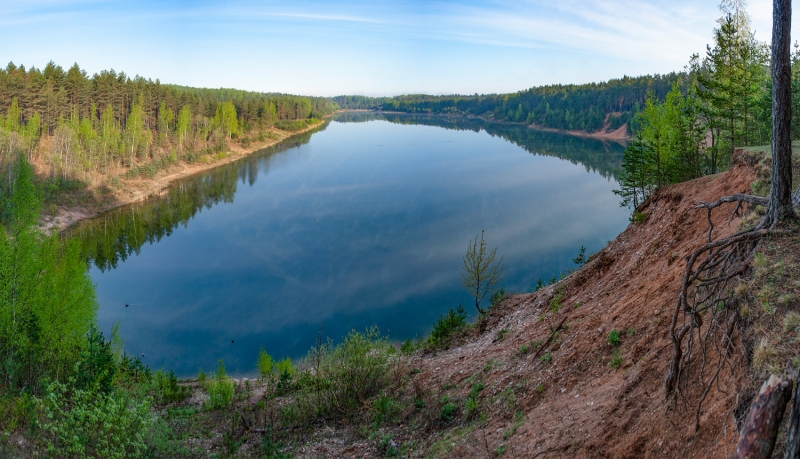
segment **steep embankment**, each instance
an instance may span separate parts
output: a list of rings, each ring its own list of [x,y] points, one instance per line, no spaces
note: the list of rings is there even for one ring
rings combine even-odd
[[[688,254],[704,242],[708,228],[704,212],[695,208],[696,203],[747,190],[755,175],[741,154],[732,171],[665,188],[639,209],[648,217],[646,222],[632,225],[581,269],[559,283],[535,293],[514,296],[493,310],[483,333],[457,347],[433,356],[417,356],[413,362],[425,387],[464,397],[473,381],[482,381],[486,387],[480,396],[487,403],[488,419],[483,427],[450,433],[444,447],[450,457],[491,457],[496,450],[512,457],[724,457],[737,437],[732,415],[739,383],[728,373],[721,375],[719,387],[728,393],[713,389],[706,400],[697,435],[693,435],[694,406],[667,411],[663,383],[672,351],[667,333]],[[715,213],[715,239],[733,233],[739,223],[726,224],[730,214],[724,211]],[[564,319],[565,328],[541,352],[535,343],[546,343],[553,329]],[[609,345],[609,331],[620,330],[620,345]],[[609,365],[618,349],[618,369]]]

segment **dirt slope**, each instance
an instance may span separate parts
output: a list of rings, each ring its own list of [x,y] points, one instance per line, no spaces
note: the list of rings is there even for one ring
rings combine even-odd
[[[699,201],[712,201],[723,195],[748,191],[754,176],[743,155],[739,154],[735,166],[728,172],[663,189],[640,210],[649,217],[645,223],[633,224],[581,269],[559,283],[535,293],[515,296],[501,304],[488,320],[486,331],[460,346],[414,362],[426,387],[453,387],[464,395],[475,380],[487,385],[480,396],[488,407],[488,426],[454,435],[445,449],[447,457],[493,457],[498,451],[509,457],[723,457],[731,450],[736,434],[732,415],[736,390],[712,391],[705,402],[698,433],[693,435],[694,409],[665,410],[664,378],[672,351],[667,333],[687,255],[705,241],[707,228],[705,212],[694,208]],[[724,209],[715,213],[715,238],[733,233],[739,222],[726,223],[730,213]],[[546,342],[551,330],[564,318],[568,326],[538,355],[533,342]],[[729,374],[722,374],[720,388],[733,390],[741,385]],[[607,342],[611,329],[620,330],[621,345],[614,347]],[[616,370],[609,365],[616,348],[623,362]],[[549,351],[552,362],[541,361]]]

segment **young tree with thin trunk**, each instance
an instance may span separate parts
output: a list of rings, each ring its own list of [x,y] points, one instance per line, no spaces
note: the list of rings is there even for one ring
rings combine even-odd
[[[490,296],[495,292],[498,285],[505,277],[502,259],[496,260],[496,248],[489,253],[484,238],[484,231],[482,230],[479,241],[477,235],[474,241],[470,241],[467,252],[463,258],[462,282],[464,286],[475,299],[475,307],[480,314],[484,314],[485,310],[480,307],[481,302],[488,296]]]

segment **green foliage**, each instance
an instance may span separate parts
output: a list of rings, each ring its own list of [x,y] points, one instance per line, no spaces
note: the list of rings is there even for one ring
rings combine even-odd
[[[172,370],[168,373],[161,370],[155,373],[156,393],[158,401],[163,404],[167,404],[181,402],[189,396],[191,391],[189,387],[179,385],[176,375]]]
[[[148,429],[152,422],[149,400],[134,400],[123,392],[115,391],[107,393],[71,388],[64,384],[53,382],[47,387],[44,397],[36,403],[42,414],[41,429],[43,445],[48,454],[66,458],[124,458],[141,456],[145,453]]]
[[[374,419],[377,424],[381,424],[391,422],[401,410],[401,406],[397,401],[390,397],[383,395],[379,395],[373,402],[372,407],[374,415]]]
[[[416,351],[420,347],[422,343],[421,339],[413,340],[407,339],[400,345],[400,350],[403,355],[410,355]],[[441,315],[439,320],[442,319]]]
[[[385,338],[381,337],[377,328],[373,327],[362,333],[351,331],[339,345],[322,347],[319,356],[319,363],[315,374],[307,384],[303,385],[302,399],[315,405],[315,411],[321,414],[338,417],[353,417],[364,402],[383,391],[392,381],[395,374],[397,351]],[[314,361],[316,356],[311,355],[309,360]]]
[[[76,65],[67,71],[51,62],[43,69],[18,67],[12,64],[0,70],[0,86],[4,92],[0,100],[0,169],[12,159],[17,150],[28,155],[39,149],[38,158],[55,174],[64,178],[108,173],[120,166],[133,167],[150,160],[167,156],[174,150],[176,160],[191,159],[195,153],[215,153],[239,133],[264,134],[264,130],[279,122],[306,127],[309,120],[321,118],[339,108],[328,98],[304,97],[222,89],[191,88],[168,85],[139,77],[131,78],[123,73],[105,71],[89,76]]]
[[[491,298],[496,288],[505,276],[501,258],[496,260],[497,248],[487,253],[487,245],[484,239],[484,232],[482,229],[479,241],[477,235],[474,241],[470,241],[467,252],[464,257],[461,275],[462,284],[475,299],[475,305],[478,312],[482,314],[486,312],[480,306],[481,302],[488,296]]]
[[[458,95],[446,95],[438,96],[417,94],[374,98],[362,96],[339,96],[332,99],[343,108],[377,109],[415,113],[427,113],[462,114],[490,116],[495,120],[517,122],[564,130],[579,130],[595,132],[603,128],[605,123],[613,130],[629,122],[644,104],[648,94],[652,94],[661,101],[675,82],[684,88],[687,79],[685,74],[672,73],[665,75],[657,75],[616,79],[605,82],[580,85],[551,85],[532,88],[512,94]]]
[[[261,347],[258,357],[257,361],[256,366],[262,378],[265,378],[272,375],[275,363],[272,357]]]
[[[618,369],[624,362],[624,361],[620,355],[620,353],[619,349],[616,349],[613,354],[611,359],[609,362],[609,366],[610,366],[615,369]]]
[[[232,102],[229,101],[218,104],[214,120],[216,125],[221,127],[228,138],[230,139],[233,134],[237,134],[239,127],[236,109]]]
[[[558,289],[550,301],[549,307],[551,312],[558,312],[563,303],[563,291],[560,289]]]
[[[618,330],[614,329],[609,333],[608,337],[608,341],[609,345],[614,346],[618,346],[620,343],[620,333]]]
[[[586,251],[586,247],[581,245],[578,256],[573,259],[573,261],[576,265],[581,266],[587,262]]]
[[[92,325],[86,337],[87,347],[85,351],[81,352],[80,359],[77,366],[76,387],[85,390],[93,389],[105,394],[110,393],[113,388],[114,377],[117,370],[116,360],[111,348],[111,341],[105,341],[102,332],[98,330]]]
[[[283,444],[273,438],[274,434],[271,424],[267,424],[266,431],[263,435],[261,445],[261,449],[267,459],[287,459],[291,458],[290,454],[282,452]]]
[[[435,323],[432,331],[427,341],[432,345],[437,346],[443,344],[454,334],[462,330],[466,327],[466,313],[460,304],[456,311],[450,309],[447,315],[441,316]]]
[[[276,371],[279,375],[284,375],[284,374],[292,376],[296,374],[297,370],[293,365],[291,360],[289,357],[285,357],[285,358],[279,361],[275,362],[274,367]]]
[[[39,195],[34,186],[31,167],[22,159],[18,159],[13,171],[14,183],[7,207],[11,216],[9,231],[0,230],[0,305],[0,369],[0,381],[11,387],[26,387],[37,390],[41,378],[70,374],[84,346],[84,339],[93,322],[97,305],[95,299],[94,290],[78,245],[74,242],[62,243],[56,235],[44,237],[38,229]]]
[[[490,300],[490,307],[496,306],[497,305],[501,303],[507,296],[505,291],[504,288],[500,288],[500,290],[499,290],[493,294]]]
[[[234,383],[227,377],[225,369],[224,362],[220,359],[217,370],[213,378],[206,383],[206,388],[209,396],[204,405],[209,409],[224,409],[231,403],[234,393]]]
[[[441,401],[442,403],[442,407],[440,411],[440,419],[445,422],[451,421],[455,415],[457,411],[457,405],[451,402],[448,397],[444,396]]]
[[[391,434],[384,434],[381,438],[378,444],[378,450],[382,453],[383,457],[396,457],[399,453],[392,438]]]
[[[639,224],[643,223],[647,221],[648,217],[646,214],[636,211],[635,210],[630,218],[630,221],[635,224]]]
[[[547,352],[540,356],[540,358],[541,362],[545,363],[549,363],[548,364],[552,362],[552,355],[551,351],[547,351]]]

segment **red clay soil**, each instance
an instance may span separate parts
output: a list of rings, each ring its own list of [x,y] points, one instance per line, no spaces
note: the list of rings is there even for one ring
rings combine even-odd
[[[694,432],[694,404],[666,410],[664,379],[672,353],[668,331],[685,265],[685,257],[707,239],[706,211],[694,208],[701,201],[713,201],[722,196],[747,191],[755,176],[741,153],[730,171],[662,189],[639,210],[649,217],[645,223],[633,224],[582,268],[559,283],[531,294],[517,295],[503,302],[492,314],[483,333],[450,350],[414,359],[426,387],[455,387],[465,396],[474,380],[486,385],[479,398],[487,406],[488,426],[465,432],[448,445],[445,457],[494,457],[495,450],[507,457],[572,457],[665,458],[724,457],[731,452],[737,436],[733,413],[742,384],[728,371],[720,375],[719,387],[712,390],[704,403],[698,431]],[[739,223],[726,224],[733,207],[715,212],[714,239],[734,233]],[[521,352],[521,347],[538,341],[543,343],[563,318],[568,326],[537,356],[538,349]],[[620,331],[621,345],[612,348],[607,339],[612,328]],[[616,369],[608,364],[617,349],[623,363]],[[563,295],[557,312],[551,311],[554,297],[559,290]],[[735,358],[741,362],[745,355],[740,346]],[[548,363],[540,358],[549,352],[553,360]]]

